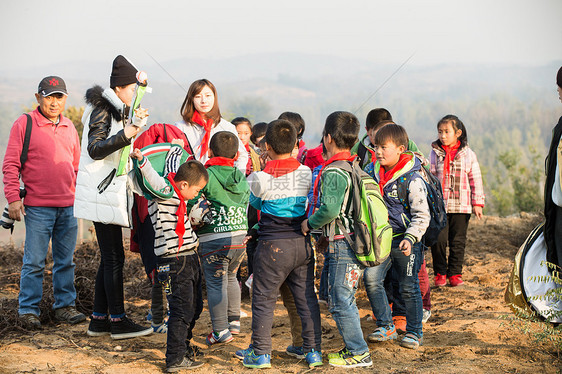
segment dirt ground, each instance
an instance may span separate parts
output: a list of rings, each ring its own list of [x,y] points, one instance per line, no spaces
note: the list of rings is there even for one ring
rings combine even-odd
[[[473,219],[470,224],[464,271],[465,286],[457,287],[432,288],[432,317],[424,326],[424,345],[417,350],[402,349],[396,341],[369,345],[373,360],[373,368],[359,370],[389,373],[558,373],[562,365],[552,344],[534,341],[518,327],[523,323],[504,319],[512,315],[503,298],[516,251],[540,218],[535,216],[524,215],[510,218],[485,217],[480,223]],[[159,373],[164,369],[165,335],[153,335],[143,338],[115,341],[108,337],[91,338],[86,335],[87,323],[71,326],[48,322],[42,331],[31,333],[18,329],[0,329],[0,373]],[[242,319],[242,332],[230,343],[209,348],[205,344],[205,337],[210,331],[210,319],[206,308],[196,326],[194,344],[204,349],[206,365],[192,372],[201,373],[235,373],[248,371],[233,355],[235,350],[247,347],[250,342],[251,306],[248,297],[243,300],[243,308],[250,316]],[[304,361],[291,358],[284,353],[285,347],[291,343],[288,319],[282,303],[278,301],[274,319],[272,365],[268,373],[300,373],[310,371]],[[324,354],[339,350],[342,346],[342,340],[327,309],[321,305]],[[146,285],[139,296],[128,297],[126,308],[137,322],[143,319],[149,307],[149,289]],[[2,269],[0,297],[3,303],[15,303],[18,290],[17,276]],[[371,311],[363,288],[357,296],[364,335],[371,333],[376,325],[366,318]],[[325,357],[325,366],[313,370],[323,372],[341,372],[345,369],[330,368]],[[432,280],[431,254],[427,254],[429,274]],[[132,253],[127,261],[138,261]]]

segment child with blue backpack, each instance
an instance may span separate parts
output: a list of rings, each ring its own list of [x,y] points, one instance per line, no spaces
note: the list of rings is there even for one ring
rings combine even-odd
[[[376,160],[372,176],[378,184],[389,212],[389,221],[393,231],[391,255],[379,266],[371,267],[364,275],[365,286],[371,303],[378,328],[367,338],[371,343],[397,339],[397,334],[384,286],[384,280],[388,271],[393,268],[397,277],[399,286],[406,310],[406,333],[399,345],[407,348],[416,349],[423,343],[422,319],[423,315],[422,302],[418,276],[423,260],[423,250],[421,241],[430,223],[431,215],[428,203],[426,186],[420,174],[422,166],[420,161],[412,152],[407,151],[409,140],[405,129],[401,125],[389,124],[381,128],[375,135],[375,152]],[[407,195],[405,201],[401,201],[399,194],[400,183],[407,183]]]

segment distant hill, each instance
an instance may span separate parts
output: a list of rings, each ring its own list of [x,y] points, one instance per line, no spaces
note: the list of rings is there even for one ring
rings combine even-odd
[[[306,121],[305,141],[312,147],[318,144],[326,116],[337,109],[355,112],[363,128],[366,115],[371,108],[384,107],[390,110],[396,122],[405,126],[411,138],[428,154],[431,141],[436,139],[436,122],[446,114],[457,114],[467,126],[470,145],[476,152],[486,174],[487,194],[491,200],[494,187],[505,182],[506,172],[498,162],[499,155],[509,150],[518,150],[521,164],[535,169],[544,167],[528,154],[530,147],[543,159],[552,129],[562,111],[555,87],[555,75],[562,61],[553,62],[542,66],[492,65],[449,65],[420,66],[415,64],[415,57],[383,85],[399,66],[384,65],[358,58],[346,57],[338,58],[309,54],[258,54],[222,59],[182,59],[157,62],[164,67],[165,71],[147,55],[144,61],[134,62],[148,72],[153,93],[144,97],[143,105],[150,111],[149,123],[173,123],[180,119],[179,110],[185,96],[185,91],[193,80],[204,77],[210,79],[217,87],[222,115],[229,120],[236,116],[247,116],[253,121],[270,121],[286,110],[299,112]],[[17,69],[0,72],[0,156],[4,150],[11,125],[23,108],[32,105],[38,81],[45,75],[58,74],[66,79],[69,91],[68,105],[84,106],[83,96],[87,88],[96,83],[107,87],[111,65],[109,61],[77,61],[65,64],[38,66],[33,69]]]

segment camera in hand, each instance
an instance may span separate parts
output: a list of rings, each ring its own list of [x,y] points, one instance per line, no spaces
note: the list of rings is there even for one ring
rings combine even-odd
[[[10,229],[13,233],[14,226],[14,222],[15,222],[9,215],[9,204],[6,204],[5,208],[4,209],[0,218],[0,226],[6,229]],[[26,192],[25,188],[20,188],[20,192],[19,194],[21,199],[25,198]]]

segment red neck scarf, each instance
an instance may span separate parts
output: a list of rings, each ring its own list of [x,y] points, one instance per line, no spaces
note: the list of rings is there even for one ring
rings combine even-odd
[[[274,177],[279,177],[287,174],[297,169],[301,165],[295,158],[291,157],[290,158],[274,160],[268,161],[263,171],[268,174],[272,175]]]
[[[223,157],[213,157],[208,160],[205,164],[205,168],[207,168],[211,166],[229,166],[233,167],[234,165],[234,159]]]
[[[203,128],[205,132],[200,146],[201,152],[200,159],[207,155],[210,137],[211,130],[213,126],[213,122],[210,118],[205,121],[202,116],[198,111],[195,111],[192,118],[192,122],[199,125]]]
[[[178,209],[176,212],[176,216],[178,217],[175,232],[178,236],[178,253],[181,248],[183,244],[183,236],[185,232],[185,218],[187,211],[186,204],[181,194],[181,193],[174,180],[176,173],[168,173],[167,178],[171,184],[180,201]]]
[[[250,151],[250,144],[248,143],[244,145],[247,152],[249,153]]]
[[[442,145],[442,148],[445,150],[446,154],[444,161],[443,175],[443,181],[448,180],[448,176],[450,173],[450,165],[451,163],[454,159],[460,147],[460,141],[456,141],[458,142],[454,145],[450,146]]]
[[[351,155],[350,151],[344,151],[336,154],[326,161],[322,166],[315,180],[313,188],[313,197],[312,201],[307,210],[307,214],[312,210],[312,212],[315,208],[318,196],[319,191],[318,190],[319,182],[321,178],[321,175],[325,167],[333,162],[342,160],[347,161],[353,161],[356,157],[355,155]]]
[[[387,172],[384,167],[381,166],[379,170],[379,185],[381,193],[384,197],[383,189],[386,183],[391,180],[396,172],[401,169],[413,158],[412,154],[404,153],[400,155],[398,163],[393,167],[389,170]]]

